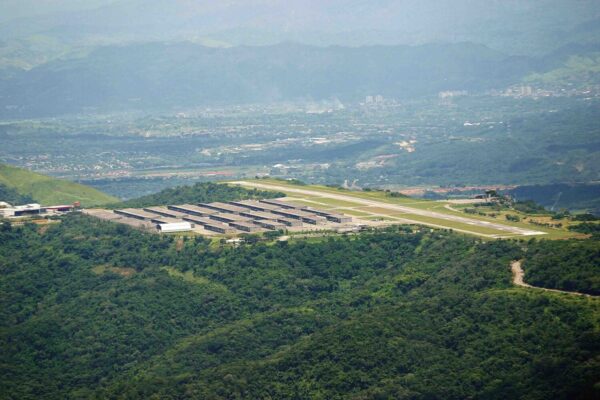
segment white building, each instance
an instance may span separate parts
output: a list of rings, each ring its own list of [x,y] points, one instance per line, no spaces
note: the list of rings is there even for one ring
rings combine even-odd
[[[15,217],[27,215],[35,215],[43,213],[46,210],[40,206],[42,205],[35,203],[30,204],[8,207],[0,207],[0,216],[7,217]],[[11,206],[7,203],[3,202],[4,203],[1,204]]]
[[[157,224],[157,228],[160,232],[165,233],[185,232],[190,231],[192,230],[192,226],[190,222],[178,222],[176,223],[171,223]]]

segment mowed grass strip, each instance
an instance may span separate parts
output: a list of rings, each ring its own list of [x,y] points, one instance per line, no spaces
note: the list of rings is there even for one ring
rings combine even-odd
[[[367,206],[363,207],[358,207],[359,210],[374,214],[389,215],[396,215],[400,213],[398,210],[395,210],[384,208],[372,206]]]
[[[322,209],[326,209],[324,210],[335,208],[335,207],[327,204],[315,201],[308,200],[302,199],[289,199],[284,202],[289,203],[295,205],[305,206]]]
[[[395,217],[402,219],[413,221],[417,223],[430,224],[445,227],[443,228],[460,230],[487,235],[504,235],[511,234],[510,232],[484,227],[442,219],[407,213],[403,213],[392,215]]]
[[[358,207],[362,205],[363,204],[348,201],[344,200],[337,199],[325,197],[313,197],[312,200],[316,201],[333,206],[340,207]]]
[[[398,219],[393,217],[387,216],[371,215],[361,218],[363,219],[371,221],[398,221]]]
[[[341,213],[350,215],[354,216],[363,217],[374,216],[370,213],[364,212],[353,209],[344,208],[340,208],[335,211],[337,211]]]

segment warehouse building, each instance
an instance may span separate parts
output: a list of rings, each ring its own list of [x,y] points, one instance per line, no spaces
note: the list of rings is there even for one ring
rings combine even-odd
[[[349,223],[353,221],[352,217],[350,216],[345,215],[341,214],[330,214],[325,218],[330,221],[338,223]]]
[[[182,219],[186,214],[182,212],[177,211],[168,209],[169,208],[162,206],[164,207],[151,207],[145,208],[142,210],[152,213],[166,217]]]
[[[282,217],[277,218],[275,221],[283,224],[288,227],[300,227],[303,225],[301,220],[291,219],[287,218],[280,216]]]
[[[198,216],[203,217],[207,217],[218,212],[218,211],[213,209],[194,205],[188,204],[182,205],[171,205],[166,207],[171,210],[178,211],[186,214]]]
[[[262,199],[264,200],[259,200],[260,203],[273,205],[274,206],[285,209],[296,209],[297,207],[288,203],[279,200],[269,199]]]
[[[238,233],[238,231],[232,227],[229,226],[225,224],[220,224],[216,222],[213,221],[213,224],[207,224],[202,227],[206,230],[211,231],[222,234],[233,234]]]
[[[236,230],[228,225],[214,220],[209,218],[204,217],[192,216],[184,217],[184,220],[195,224],[203,227],[204,229],[218,233],[227,234],[236,233]]]
[[[156,224],[167,224],[178,223],[185,222],[181,219],[168,217],[160,216],[156,216],[150,221]]]
[[[311,207],[305,206],[300,207],[300,209],[306,212],[309,212],[313,214],[325,217],[326,217],[331,214],[327,211],[315,209]]]
[[[316,215],[321,216],[332,222],[343,223],[352,222],[352,217],[341,214],[320,210],[309,207],[302,207],[301,210],[307,212],[312,213]]]
[[[278,210],[282,208],[280,206],[264,203],[254,200],[244,200],[242,201],[235,201],[229,202],[230,204],[256,211],[267,212],[271,212],[274,210]]]
[[[248,210],[240,213],[239,215],[242,216],[252,219],[259,220],[276,220],[278,216],[278,215],[268,212],[257,211]]]
[[[183,232],[187,232],[192,230],[192,226],[189,222],[181,221],[182,222],[171,223],[167,223],[157,224],[157,229],[162,233],[170,233]]]
[[[263,228],[271,230],[286,230],[287,226],[282,223],[276,221],[270,220],[255,220],[254,223],[255,224]]]
[[[281,215],[287,218],[300,220],[307,223],[316,225],[317,224],[323,223],[327,221],[326,218],[309,213],[299,210],[291,210],[288,209],[284,210],[277,210],[272,212],[275,214]]]
[[[126,208],[128,209],[122,209],[113,211],[117,214],[122,215],[129,218],[133,218],[141,220],[147,220],[151,221],[152,219],[157,217],[157,215],[152,213],[147,212],[143,210],[136,209],[130,208]]]
[[[229,227],[230,226],[241,231],[249,233],[253,233],[261,231],[261,227],[257,225],[250,221],[249,222],[238,221],[229,223]]]
[[[6,207],[0,208],[0,215],[6,217],[17,217],[42,214],[46,212],[46,208],[41,206],[42,205],[35,203],[31,203],[33,204],[20,205],[12,207]],[[9,203],[3,203],[8,204]]]
[[[253,220],[250,218],[239,215],[223,213],[217,213],[219,214],[214,214],[208,217],[211,219],[225,223],[240,222],[250,222]]]
[[[52,206],[46,206],[42,208],[47,212],[62,212],[64,213],[73,211],[76,207],[73,205],[56,205]]]
[[[224,213],[238,214],[241,212],[246,211],[246,208],[238,206],[231,204],[219,202],[215,202],[211,203],[203,203],[199,204],[199,206],[215,210],[219,212]]]

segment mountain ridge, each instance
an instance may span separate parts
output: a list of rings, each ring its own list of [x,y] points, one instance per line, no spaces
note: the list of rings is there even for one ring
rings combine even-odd
[[[534,68],[533,59],[509,56],[475,43],[445,44],[430,44],[418,46],[321,47],[290,43],[259,47],[212,48],[187,42],[178,42],[173,44],[155,43],[119,46],[105,46],[94,50],[86,56],[65,60],[55,60],[30,70],[14,73],[0,83],[0,106],[4,106],[0,116],[11,117],[40,116],[96,110],[137,108],[184,107],[225,103],[234,104],[288,100],[338,98],[344,101],[357,101],[372,93],[394,98],[402,98],[435,95],[442,90],[463,90],[478,91],[501,87],[514,83]]]

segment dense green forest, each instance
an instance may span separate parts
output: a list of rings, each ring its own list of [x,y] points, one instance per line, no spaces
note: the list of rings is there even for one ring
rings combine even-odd
[[[226,247],[204,239],[146,234],[127,227],[72,214],[51,227],[0,225],[0,399],[100,398],[163,399],[205,398],[216,399],[292,398],[297,399],[507,399],[590,399],[599,397],[600,360],[599,307],[598,299],[559,295],[511,286],[509,261],[525,257],[523,248],[533,244],[513,241],[482,241],[448,232],[406,227],[354,235]],[[597,251],[598,241],[572,247],[572,257],[589,257],[588,246]]]
[[[232,186],[208,182],[202,182],[187,186],[181,186],[165,189],[157,193],[148,195],[115,204],[112,206],[116,208],[132,207],[136,208],[172,204],[180,204],[189,203],[196,204],[202,202],[227,201],[284,197],[284,193],[254,189],[248,189],[237,186]]]
[[[571,240],[567,241],[533,241],[528,244],[523,266],[525,273],[525,280],[531,285],[600,295],[600,243],[596,240]],[[592,224],[597,227],[600,225]]]

